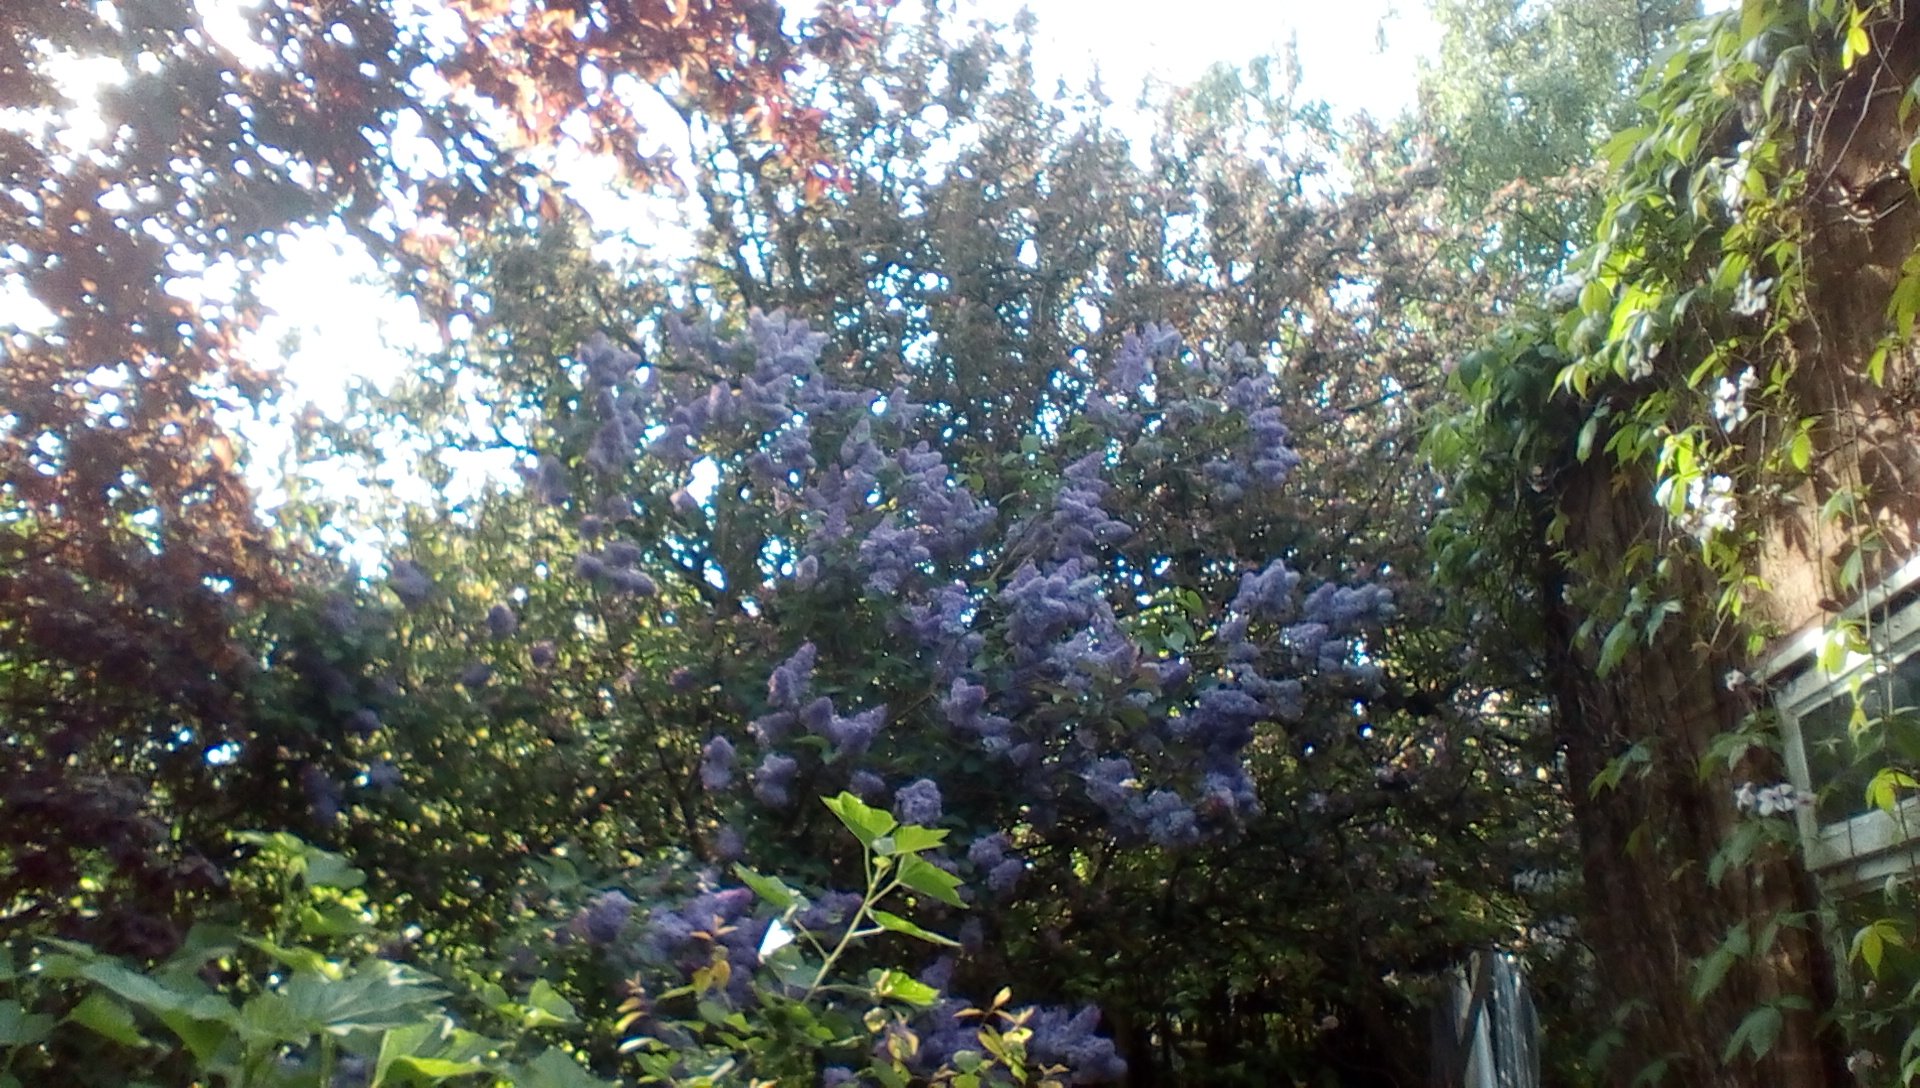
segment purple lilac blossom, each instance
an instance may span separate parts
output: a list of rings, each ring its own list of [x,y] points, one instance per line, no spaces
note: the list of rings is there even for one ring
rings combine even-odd
[[[884,795],[888,789],[883,778],[870,770],[856,770],[849,778],[848,790],[862,799],[869,801]]]
[[[403,777],[398,768],[388,761],[380,760],[369,765],[366,775],[368,788],[377,791],[385,791],[397,788],[403,783]]]
[[[557,648],[551,640],[542,640],[531,645],[528,650],[529,660],[534,667],[544,669],[551,667],[557,661]]]
[[[796,709],[810,690],[812,674],[818,656],[813,642],[806,642],[787,660],[775,669],[768,680],[768,697],[771,704],[782,709]]]
[[[300,785],[309,807],[309,811],[315,822],[323,825],[333,823],[340,815],[341,793],[340,786],[317,765],[307,764],[302,769],[299,776]]]
[[[929,826],[941,820],[943,800],[939,788],[931,779],[921,778],[897,790],[894,796],[894,813],[903,823]]]
[[[613,889],[593,897],[570,926],[575,936],[596,944],[608,944],[616,940],[634,912],[635,904],[623,891]]]
[[[790,788],[799,764],[794,759],[770,752],[753,775],[752,791],[760,802],[770,808],[787,808],[792,802]]]
[[[716,792],[728,788],[732,783],[734,763],[736,756],[734,746],[726,737],[715,736],[705,745],[699,773],[702,784],[707,790]]]
[[[412,561],[403,559],[394,562],[389,570],[388,584],[408,610],[416,609],[426,602],[433,590],[433,583],[424,571]]]

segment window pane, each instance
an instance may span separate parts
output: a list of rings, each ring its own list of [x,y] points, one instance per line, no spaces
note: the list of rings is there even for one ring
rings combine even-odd
[[[1853,699],[1845,694],[1798,716],[1811,782],[1820,797],[1815,811],[1822,826],[1871,811],[1864,794],[1878,769],[1891,765],[1911,771],[1915,769],[1910,744],[1899,743],[1906,735],[1920,738],[1920,654],[1907,657],[1893,669],[1867,679],[1861,689],[1861,703],[1871,725],[1856,738],[1848,732],[1854,709]]]

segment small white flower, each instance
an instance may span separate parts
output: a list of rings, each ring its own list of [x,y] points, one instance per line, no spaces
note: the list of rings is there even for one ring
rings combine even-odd
[[[1752,169],[1749,154],[1753,146],[1752,141],[1742,141],[1737,147],[1733,158],[1723,171],[1719,196],[1723,204],[1730,213],[1736,213],[1746,200],[1746,185]]]
[[[1767,303],[1767,294],[1774,282],[1771,278],[1755,281],[1749,276],[1744,276],[1736,289],[1731,311],[1736,315],[1749,317],[1758,315],[1765,310]]]
[[[1737,810],[1744,812],[1750,811],[1761,817],[1767,817],[1789,813],[1797,808],[1811,807],[1814,801],[1812,795],[1798,789],[1789,782],[1781,782],[1768,786],[1756,788],[1752,782],[1741,783],[1733,794]]]
[[[1744,369],[1736,379],[1723,378],[1718,382],[1712,401],[1712,413],[1726,431],[1733,432],[1748,419],[1750,414],[1746,401],[1748,395],[1757,383],[1757,379],[1751,367]]]
[[[1696,478],[1689,482],[1684,509],[1675,518],[1676,523],[1685,531],[1705,544],[1715,533],[1730,530],[1735,527],[1738,512],[1730,477],[1716,474],[1705,478]],[[1656,502],[1666,505],[1672,493],[1673,480],[1668,479],[1656,491]]]

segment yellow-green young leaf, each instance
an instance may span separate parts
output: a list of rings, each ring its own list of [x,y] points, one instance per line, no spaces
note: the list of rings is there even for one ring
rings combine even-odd
[[[1791,463],[1796,470],[1804,472],[1810,469],[1813,448],[1811,436],[1807,429],[1802,429],[1795,434],[1791,444],[1789,454]]]
[[[945,840],[950,832],[944,829],[931,829],[915,825],[906,825],[897,828],[892,835],[892,853],[913,853],[932,848]]]
[[[1865,28],[1857,20],[1848,32],[1843,53],[1843,68],[1850,69],[1856,61],[1870,51],[1870,42]]]
[[[876,972],[872,980],[873,989],[877,995],[922,1007],[931,1006],[939,997],[938,990],[898,970],[887,969]]]
[[[876,909],[869,911],[876,923],[885,929],[914,937],[928,942],[951,947],[959,947],[959,942],[944,936],[925,929],[906,919],[886,911]]]
[[[888,812],[868,806],[856,796],[848,791],[831,798],[823,798],[823,802],[859,840],[864,846],[871,847],[877,839],[892,832],[897,825],[895,818]]]
[[[1904,946],[1905,942],[1898,925],[1892,919],[1879,919],[1864,927],[1856,933],[1853,943],[1853,955],[1862,960],[1875,977],[1879,977],[1885,949],[1889,945]]]
[[[1866,791],[1865,801],[1871,806],[1892,814],[1898,803],[1898,790],[1920,788],[1920,782],[1904,771],[1889,767],[1880,770],[1871,781]]]
[[[472,1060],[459,1061],[440,1058],[412,1057],[402,1057],[395,1060],[395,1065],[431,1079],[445,1079],[485,1072],[487,1068],[485,1063]]]

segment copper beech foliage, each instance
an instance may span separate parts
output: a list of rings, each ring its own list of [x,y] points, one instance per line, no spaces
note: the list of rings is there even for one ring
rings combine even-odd
[[[239,606],[288,589],[216,412],[272,396],[272,382],[237,347],[257,310],[243,286],[237,297],[191,302],[169,280],[226,265],[246,284],[290,228],[337,221],[362,241],[442,321],[458,305],[437,256],[493,216],[553,210],[537,161],[570,115],[585,115],[589,150],[614,154],[636,182],[659,176],[638,118],[608,87],[616,74],[670,87],[683,106],[749,117],[772,149],[813,169],[813,117],[791,105],[785,82],[807,50],[835,50],[858,33],[859,19],[829,4],[799,42],[783,36],[780,9],[768,0],[449,0],[442,6],[325,0],[270,0],[242,10],[254,48],[228,49],[208,31],[193,0],[8,0],[0,28],[0,279],[50,312],[50,324],[0,313],[0,711],[7,719],[0,761],[0,930],[23,924],[78,883],[97,850],[156,904],[212,872],[171,837],[164,811],[208,775],[207,748],[246,733],[242,696],[250,661],[234,634]],[[149,917],[116,936],[133,947],[164,947],[167,926]],[[113,69],[98,90],[72,85],[75,60]],[[71,121],[89,100],[103,122],[98,139],[79,138]],[[160,804],[129,782],[180,779]],[[398,133],[416,133],[428,153],[395,155]],[[582,79],[589,64],[608,78]]]

